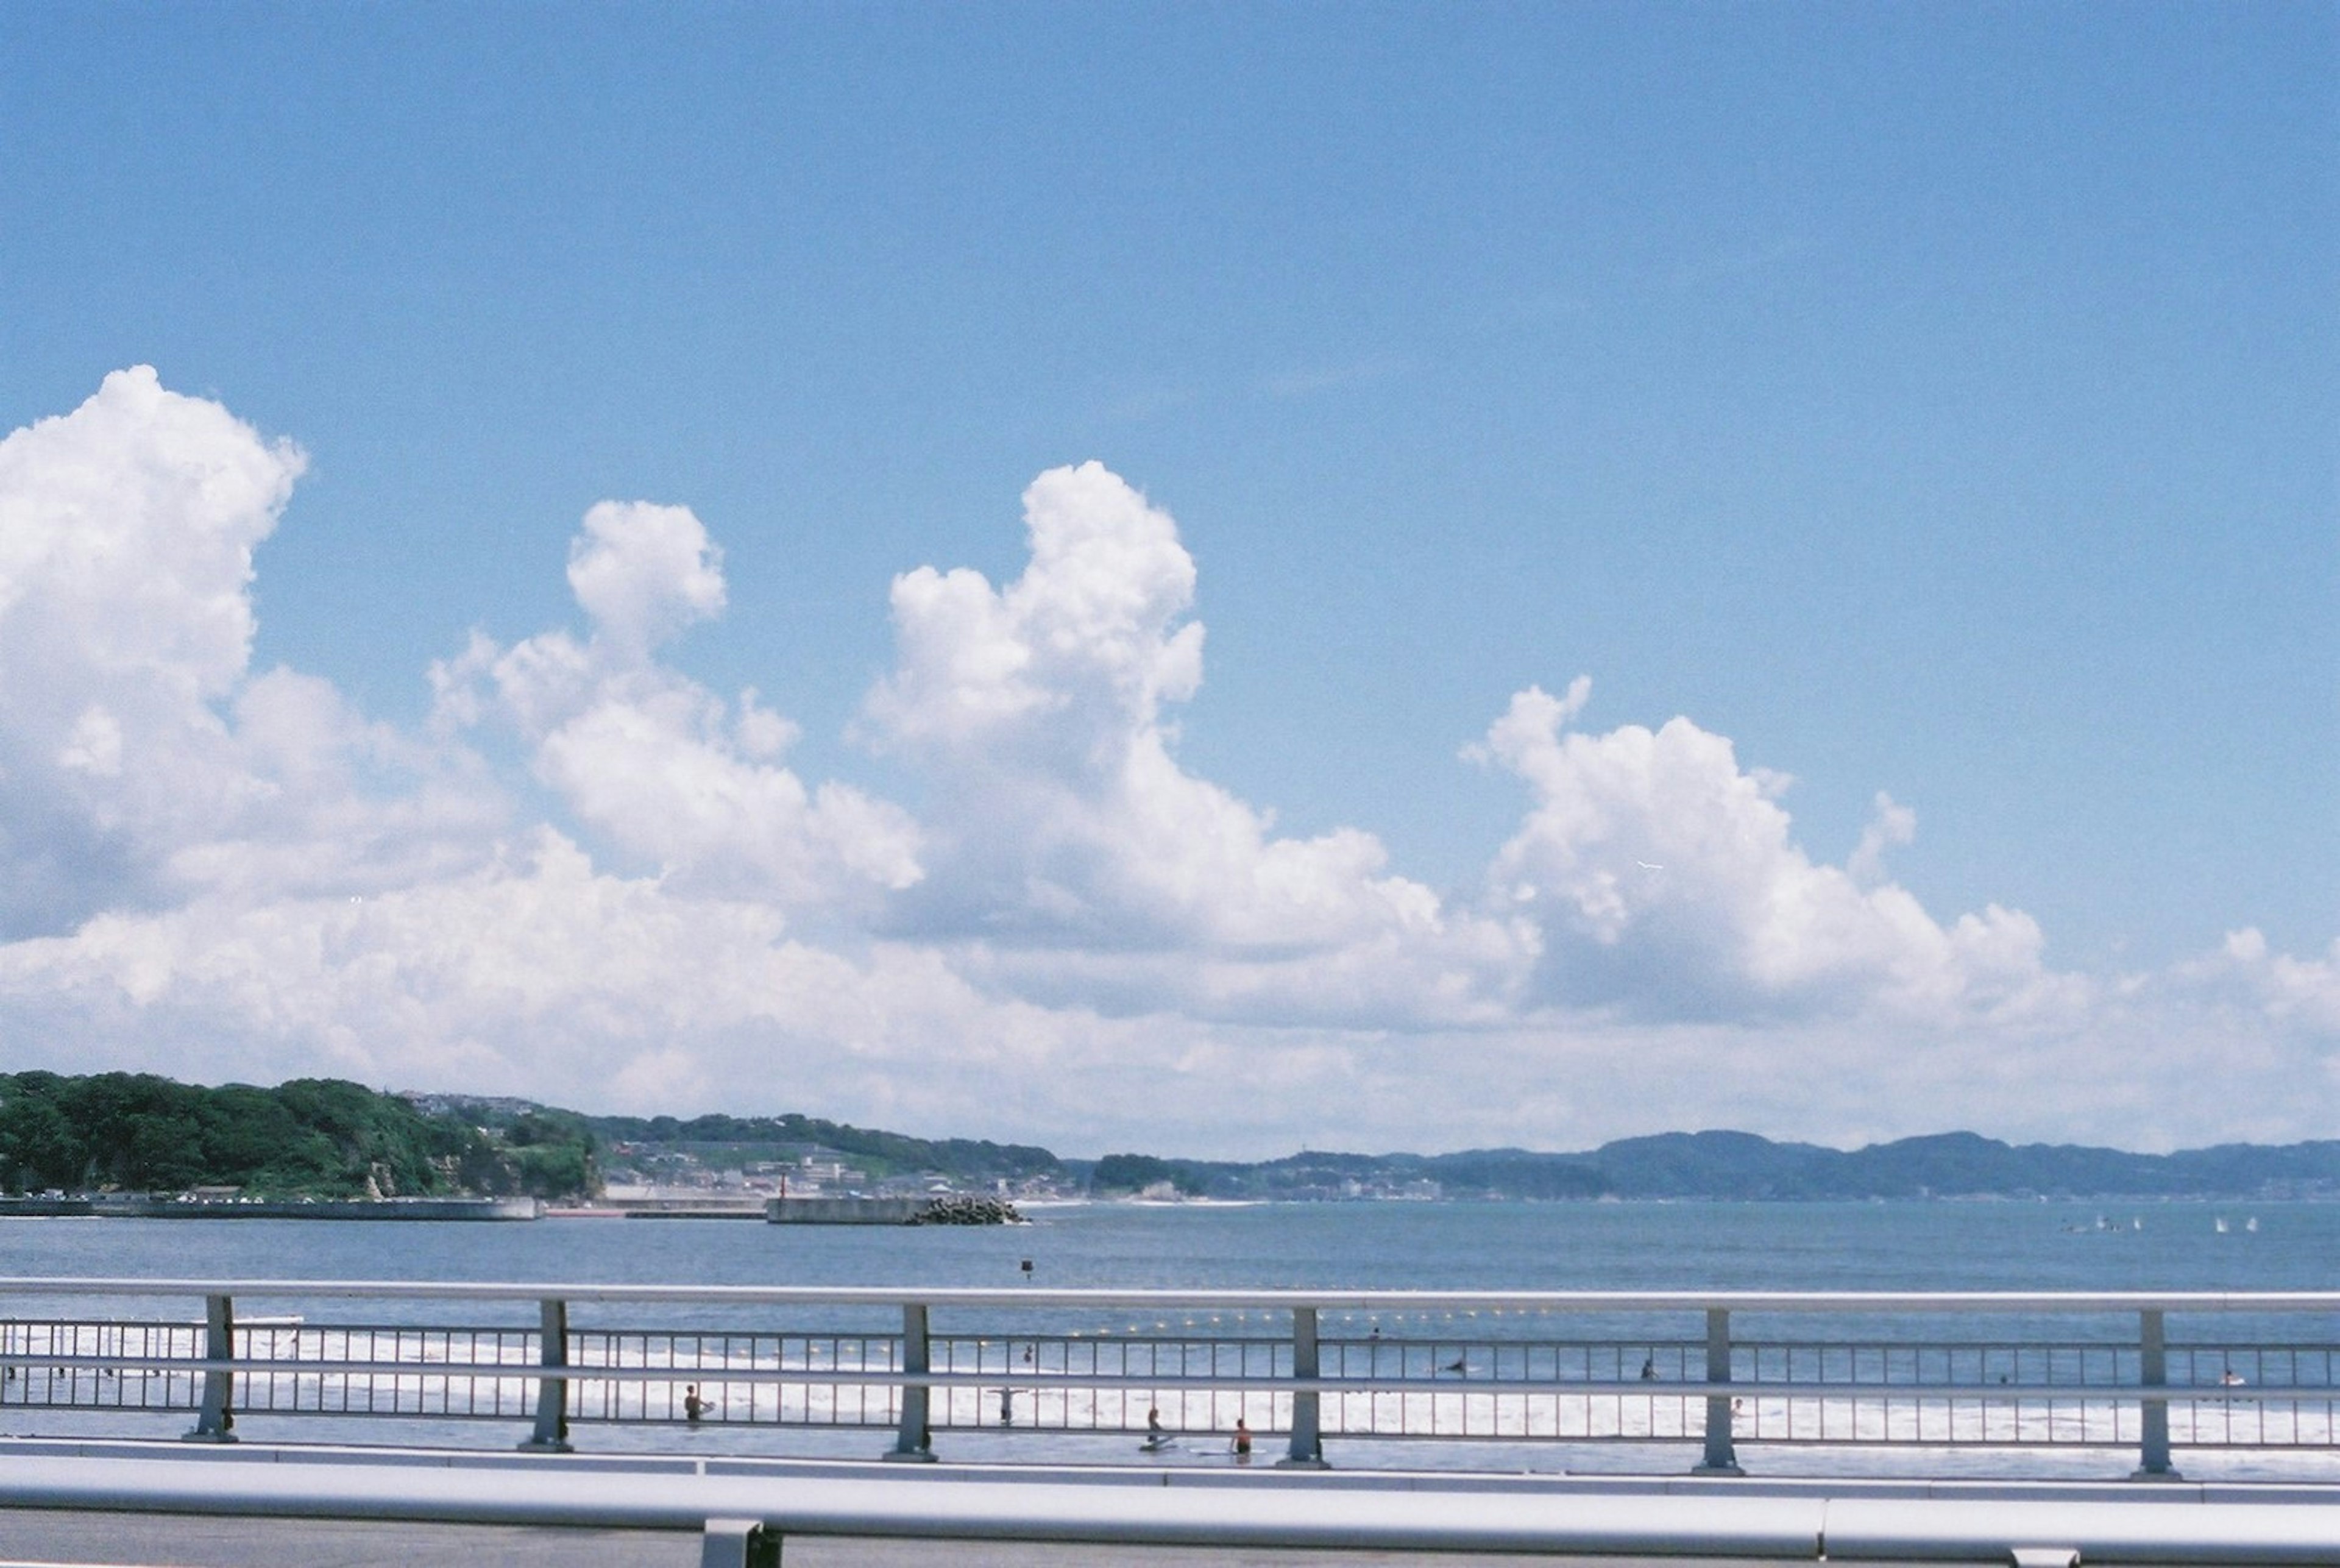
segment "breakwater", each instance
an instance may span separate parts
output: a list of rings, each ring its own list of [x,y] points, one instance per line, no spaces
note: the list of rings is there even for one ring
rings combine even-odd
[[[1020,1223],[1022,1217],[1011,1204],[1003,1199],[967,1195],[950,1195],[930,1197],[777,1197],[767,1202],[764,1216],[773,1224],[873,1226],[989,1226]]]
[[[1021,1223],[1022,1216],[1005,1199],[970,1195],[948,1195],[931,1197],[789,1197],[757,1202],[682,1198],[620,1200],[589,1207],[547,1210],[535,1197],[451,1197],[368,1200],[274,1200],[104,1196],[0,1196],[0,1217],[107,1217],[131,1219],[247,1219],[464,1221],[530,1221],[541,1216],[759,1220],[782,1224],[868,1226],[986,1226]]]

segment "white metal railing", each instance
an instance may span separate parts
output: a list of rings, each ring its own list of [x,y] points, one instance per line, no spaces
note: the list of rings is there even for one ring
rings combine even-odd
[[[931,1459],[937,1430],[1212,1434],[1280,1439],[1285,1465],[1321,1465],[1326,1437],[1680,1442],[1699,1446],[1700,1472],[1737,1474],[1739,1443],[2129,1447],[2143,1475],[2171,1475],[2174,1447],[2340,1448],[2340,1293],[1976,1293],[1195,1291],[659,1286],[590,1284],[0,1278],[0,1406],[192,1412],[194,1438],[232,1442],[235,1414],[431,1417],[529,1422],[528,1448],[566,1450],[573,1423],[864,1426],[892,1431],[891,1458]],[[394,1315],[418,1303],[528,1315],[503,1322],[342,1322],[250,1316],[251,1305],[333,1309],[352,1301]],[[129,1303],[173,1299],[203,1305],[202,1321],[139,1319]],[[48,1301],[98,1305],[72,1316],[35,1314]],[[2173,1317],[2196,1336],[2172,1340]],[[821,1327],[822,1313],[858,1319]]]
[[[917,1542],[887,1560],[922,1559],[935,1541],[1032,1542],[1238,1550],[1311,1550],[1349,1559],[1368,1552],[1492,1553],[1584,1561],[1611,1557],[1792,1562],[2234,1564],[2234,1568],[2340,1562],[2340,1507],[2327,1488],[2210,1487],[2192,1484],[1771,1482],[1754,1489],[1725,1483],[1556,1477],[1323,1475],[1197,1469],[1056,1472],[1014,1467],[940,1482],[897,1467],[790,1463],[475,1456],[467,1463],[418,1464],[341,1453],[325,1459],[296,1450],[168,1451],[153,1444],[13,1444],[0,1474],[0,1508],[173,1514],[181,1538],[203,1539],[202,1515],[239,1519],[239,1541],[265,1537],[250,1521],[368,1520],[418,1524],[479,1524],[698,1533],[707,1568],[759,1568],[778,1563],[788,1537],[844,1536]],[[429,1561],[450,1555],[446,1542],[402,1531],[408,1551]]]

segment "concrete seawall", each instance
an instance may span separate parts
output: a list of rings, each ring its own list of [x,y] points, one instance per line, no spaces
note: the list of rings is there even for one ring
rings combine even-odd
[[[930,1200],[920,1197],[784,1197],[768,1200],[764,1212],[768,1222],[778,1224],[906,1226],[927,1208]]]
[[[185,1200],[164,1198],[0,1198],[0,1217],[113,1217],[151,1219],[280,1219],[441,1221],[518,1221],[537,1219],[540,1206],[536,1198],[427,1198],[309,1202],[287,1201]]]

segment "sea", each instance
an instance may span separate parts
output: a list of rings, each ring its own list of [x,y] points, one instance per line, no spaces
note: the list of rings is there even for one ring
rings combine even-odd
[[[1383,1201],[1290,1204],[1066,1204],[1026,1207],[1028,1224],[1000,1227],[778,1226],[751,1221],[548,1218],[531,1222],[402,1222],[10,1217],[0,1222],[5,1274],[20,1276],[295,1278],[806,1285],[1562,1290],[2340,1290],[2340,1202],[2086,1203],[2016,1201],[1462,1203]]]
[[[1838,1203],[1554,1203],[1069,1204],[1030,1206],[1027,1224],[1001,1227],[785,1226],[738,1220],[553,1218],[511,1223],[70,1218],[0,1219],[5,1275],[194,1280],[422,1280],[516,1283],[1010,1288],[1819,1291],[2318,1291],[2340,1289],[2340,1203],[2004,1201]],[[1373,1464],[1512,1470],[1648,1469],[1651,1458],[1614,1445],[1369,1441]],[[759,1428],[630,1431],[593,1427],[580,1444],[611,1450],[699,1446],[709,1452],[867,1454],[876,1433]],[[2095,1474],[2109,1463],[2105,1454],[2019,1455],[1987,1451],[1886,1459],[1937,1474]],[[949,1433],[955,1457],[1075,1462],[1096,1454],[1092,1434]],[[2328,1451],[2219,1454],[2211,1466],[2223,1474],[2339,1477]],[[354,1440],[498,1446],[512,1434],[475,1422],[400,1424]],[[0,1407],[0,1434],[67,1434],[113,1429],[93,1413]],[[1327,1322],[1326,1335],[1481,1335],[1483,1325]],[[1784,1446],[1763,1460],[1771,1474],[1825,1473],[1842,1463],[1829,1449]],[[2286,1319],[2272,1330],[2295,1342],[2340,1345],[2340,1315]],[[356,1305],[286,1295],[243,1311],[344,1318]],[[1130,1315],[1095,1326],[1108,1334],[1177,1333],[1194,1322]],[[453,1309],[402,1304],[373,1312],[373,1322],[429,1321]],[[1797,1325],[1810,1337],[1858,1336],[1877,1325],[1822,1319]],[[58,1315],[60,1304],[12,1300],[0,1276],[0,1311]],[[184,1315],[185,1304],[144,1302],[116,1315]],[[349,1435],[278,1416],[289,1439]],[[2084,1331],[2117,1337],[2135,1329],[2115,1320]],[[1657,1333],[1638,1323],[1612,1323],[1612,1334]],[[2206,1321],[2215,1332],[2270,1326]]]

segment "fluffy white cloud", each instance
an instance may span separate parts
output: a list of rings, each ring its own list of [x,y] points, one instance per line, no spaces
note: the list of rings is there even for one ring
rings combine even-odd
[[[720,612],[726,599],[719,552],[698,519],[685,508],[604,502],[590,510],[572,549],[568,578],[592,626],[583,643],[563,631],[542,633],[507,650],[477,635],[462,655],[432,670],[441,727],[461,729],[493,713],[511,722],[530,749],[535,771],[584,823],[618,849],[661,871],[678,892],[767,898],[796,909],[844,905],[919,880],[917,829],[900,809],[840,783],[810,788],[777,759],[797,735],[793,726],[745,691],[734,706],[654,659],[659,648],[694,621]]]
[[[808,1109],[861,1121],[1020,1139],[1081,1126],[1131,1145],[1157,1136],[1165,1103],[1185,1122],[1217,1121],[1219,1136],[1268,1138],[1280,1113],[1271,1102],[1225,1107],[1216,1032],[1176,1017],[1115,1022],[1089,1012],[983,997],[930,949],[880,942],[850,953],[789,938],[778,910],[760,900],[678,898],[658,880],[600,873],[574,843],[548,829],[479,868],[375,897],[240,901],[213,897],[166,913],[104,915],[69,936],[0,945],[0,1021],[19,1042],[103,1039],[102,1051],[49,1055],[46,1061],[265,1082],[322,1072],[381,1085],[450,1087],[653,1113],[726,1106]],[[1266,1071],[1326,1087],[1344,1052],[1300,1047],[1273,1054]],[[1129,1097],[1131,1065],[1150,1062],[1169,1099]]]
[[[328,687],[283,671],[249,679],[254,550],[273,531],[306,460],[289,442],[269,442],[215,403],[167,392],[149,367],[114,373],[82,407],[0,440],[0,936],[64,930],[104,908],[164,905],[223,882],[286,892],[371,887],[454,863],[477,851],[501,806],[461,761],[357,719]]]
[[[1879,873],[1882,846],[1914,832],[1914,817],[1886,797],[1854,862],[1866,875],[1814,862],[1792,837],[1782,775],[1740,769],[1730,742],[1678,717],[1655,730],[1630,725],[1599,736],[1566,729],[1589,699],[1590,682],[1581,676],[1562,700],[1533,687],[1517,695],[1474,752],[1519,776],[1532,796],[1527,818],[1492,861],[1490,899],[1529,914],[1544,936],[1536,995],[1549,1004],[1620,1007],[1634,1015],[1689,1018],[1841,1014],[1879,1008],[1935,1021],[2008,1017],[2082,1002],[2081,986],[2043,968],[2041,933],[2028,916],[1994,907],[1940,926],[1899,885],[1864,885]]]
[[[266,442],[215,403],[167,392],[150,366],[114,372],[72,414],[42,420],[0,442],[0,626],[5,626],[11,677],[29,668],[166,687],[186,697],[219,697],[243,674],[254,623],[248,595],[254,547],[272,531],[306,460],[290,442]],[[32,694],[11,686],[12,710]]]
[[[1024,493],[1030,561],[1021,578],[1000,591],[973,570],[917,569],[895,580],[891,600],[901,657],[897,671],[872,694],[868,710],[884,734],[899,744],[948,759],[989,759],[1029,771],[1112,773],[1135,737],[1156,732],[1162,703],[1191,697],[1201,680],[1202,626],[1183,619],[1191,606],[1196,573],[1171,518],[1097,462],[1044,472]]]
[[[1875,798],[1874,811],[1845,868],[1853,879],[1866,888],[1886,878],[1884,858],[1888,848],[1913,843],[1916,831],[1916,812],[1894,801],[1890,795],[1880,791]]]
[[[727,600],[719,549],[711,544],[700,521],[685,507],[605,501],[590,508],[570,552],[567,576],[578,601],[594,623],[596,633],[638,659],[694,622],[720,614]]]
[[[25,1011],[87,1019],[127,1015],[148,1061],[168,1061],[169,1039],[193,1025],[233,1042],[234,1070],[265,1076],[325,1069],[372,1082],[451,1082],[520,1093],[620,1079],[635,1087],[632,1104],[676,1104],[719,1092],[728,1055],[745,1055],[743,1032],[763,1031],[758,1049],[836,1049],[853,1039],[884,1040],[886,1006],[916,1009],[911,987],[873,982],[841,958],[785,941],[779,913],[764,903],[675,898],[653,881],[598,874],[573,843],[546,829],[527,844],[470,870],[367,898],[205,900],[164,916],[103,916],[70,938],[23,942],[0,950],[0,992]]]
[[[1196,572],[1171,518],[1098,463],[1044,472],[1023,497],[1031,560],[1020,578],[996,590],[979,572],[921,568],[897,579],[891,594],[900,661],[867,704],[869,736],[947,780],[927,814],[930,879],[903,902],[898,930],[967,945],[969,968],[1004,983],[1133,1008],[1175,1004],[1213,1015],[1280,1010],[1289,1017],[1458,1017],[1503,987],[1522,958],[1512,927],[1447,909],[1426,886],[1387,873],[1385,850],[1373,835],[1347,829],[1304,839],[1275,837],[1271,817],[1178,765],[1165,707],[1191,698],[1202,680],[1203,626],[1189,619]]]
[[[2320,958],[2302,958],[2272,950],[2263,932],[2249,927],[2228,934],[2214,952],[2176,966],[2158,982],[2162,988],[2227,1013],[2268,1020],[2295,1034],[2340,1042],[2340,938]],[[2340,1075],[2340,1055],[2335,1055],[2331,1070]]]

